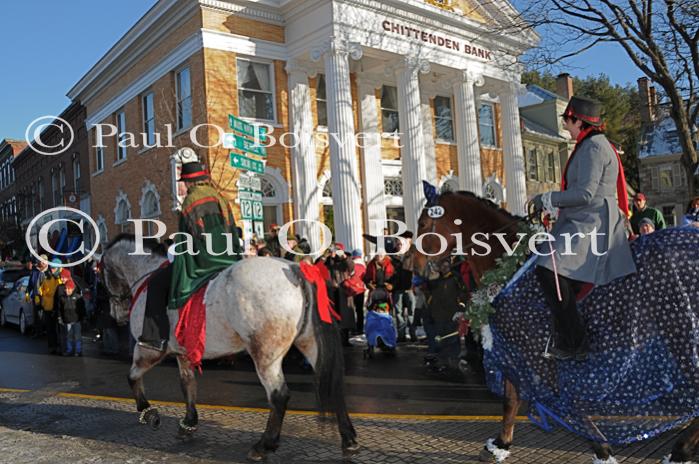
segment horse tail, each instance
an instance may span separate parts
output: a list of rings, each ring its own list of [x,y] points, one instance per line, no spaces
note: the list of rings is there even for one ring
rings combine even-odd
[[[317,357],[314,367],[316,382],[316,390],[321,415],[334,412],[340,422],[347,425],[346,429],[351,435],[352,439],[356,438],[356,433],[350,421],[345,400],[345,387],[344,378],[345,364],[339,329],[334,321],[331,325],[321,320],[316,293],[317,289],[315,285],[303,279],[306,297],[306,318],[309,311],[317,348]]]

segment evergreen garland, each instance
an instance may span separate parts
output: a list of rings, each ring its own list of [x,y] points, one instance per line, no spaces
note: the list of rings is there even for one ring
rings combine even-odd
[[[471,295],[464,312],[465,319],[469,320],[471,329],[477,334],[483,333],[483,328],[489,333],[487,327],[490,315],[495,312],[492,302],[526,260],[530,253],[528,246],[530,237],[539,231],[532,230],[528,225],[521,223],[519,232],[526,234],[522,239],[512,255],[506,254],[496,259],[496,266],[482,275],[479,286]]]

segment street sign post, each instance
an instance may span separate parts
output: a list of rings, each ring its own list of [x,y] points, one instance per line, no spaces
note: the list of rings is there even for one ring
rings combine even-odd
[[[264,173],[264,162],[260,161],[235,153],[231,152],[230,155],[230,163],[232,167],[248,171],[259,173]]]
[[[266,138],[267,128],[263,126],[256,126],[245,121],[232,115],[228,115],[229,123],[229,127],[235,131],[241,134],[254,138],[256,134],[256,128],[259,132],[259,137],[261,142],[266,142]]]
[[[225,133],[223,140],[223,147],[229,149],[235,149],[247,152],[258,156],[265,157],[268,155],[265,147],[255,145],[255,142],[247,139],[237,134],[231,133]]]
[[[238,185],[239,189],[246,189],[256,191],[261,191],[261,178],[258,177],[253,173],[250,172],[240,173]]]

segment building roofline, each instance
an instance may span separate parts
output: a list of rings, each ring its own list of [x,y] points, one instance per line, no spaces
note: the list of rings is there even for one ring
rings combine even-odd
[[[119,40],[89,69],[67,93],[67,96],[72,100],[76,100],[83,91],[118,58],[123,55],[127,48],[131,45],[153,24],[172,7],[177,4],[177,0],[158,0]]]

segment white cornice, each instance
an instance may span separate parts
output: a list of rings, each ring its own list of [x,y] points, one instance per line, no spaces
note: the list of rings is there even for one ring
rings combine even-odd
[[[88,116],[86,123],[86,127],[91,128],[94,124],[102,122],[108,116],[147,88],[166,73],[170,71],[194,53],[202,48],[202,36],[200,32],[194,34],[184,41],[168,55],[156,65],[152,67],[129,85],[125,90],[113,98],[99,109]]]
[[[95,124],[100,123],[111,114],[141,93],[164,75],[174,69],[193,54],[203,48],[207,48],[228,51],[270,59],[283,60],[287,59],[286,47],[281,44],[237,35],[206,30],[201,30],[185,40],[169,54],[130,84],[119,94],[110,100],[104,105],[88,116],[85,124],[89,129]]]
[[[203,47],[207,48],[233,52],[245,55],[252,55],[268,59],[283,60],[287,60],[288,56],[287,48],[284,44],[252,38],[240,35],[204,29],[202,32],[202,39]]]
[[[240,1],[233,2],[218,0],[198,0],[198,3],[203,7],[234,14],[256,20],[278,25],[284,25],[284,17],[279,13],[268,7],[278,7],[273,2],[262,2]]]
[[[508,36],[501,34],[497,35],[497,44],[493,43],[492,39],[495,34],[487,25],[453,12],[446,11],[428,4],[420,0],[385,0],[381,1],[373,0],[342,0],[336,2],[340,4],[355,5],[374,12],[386,14],[395,19],[401,18],[455,35],[468,40],[473,40],[482,44],[491,46],[497,45],[506,50],[522,53],[527,49],[536,45],[537,36],[522,33],[522,37]]]
[[[72,100],[79,99],[80,95],[87,87],[91,83],[101,74],[106,70],[137,40],[151,27],[171,8],[177,4],[177,0],[160,0],[149,11],[145,13],[129,31],[121,37],[89,71],[68,91],[67,96]]]

